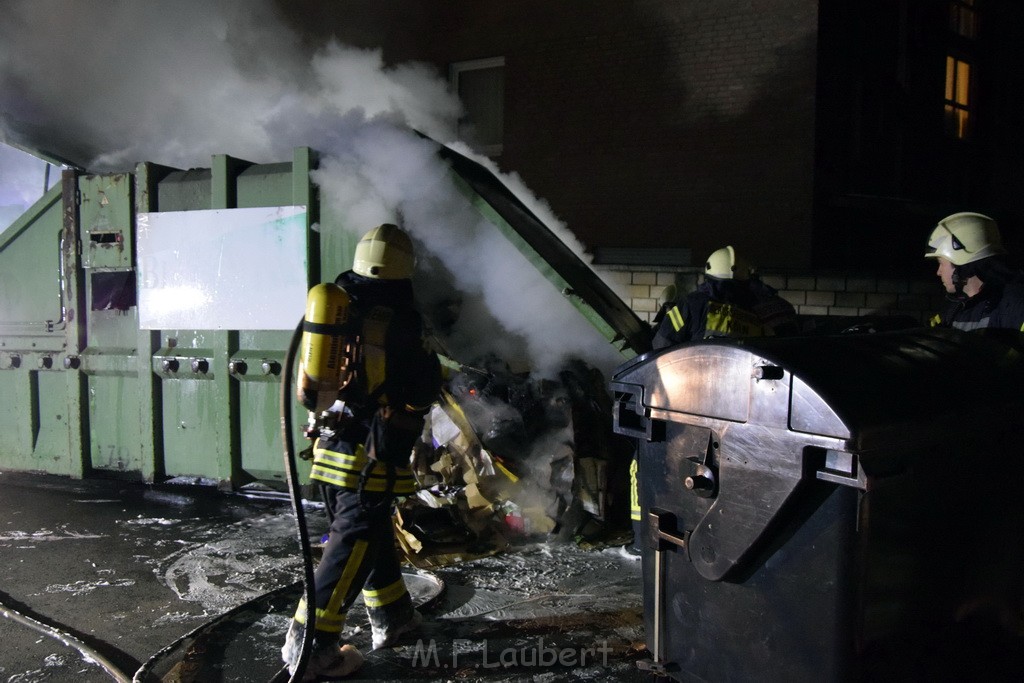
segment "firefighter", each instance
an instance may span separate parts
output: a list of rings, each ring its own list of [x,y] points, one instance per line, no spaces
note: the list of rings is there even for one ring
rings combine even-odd
[[[930,326],[949,327],[964,330],[987,328],[1007,328],[1024,332],[1024,274],[1012,265],[1002,243],[996,222],[988,216],[979,213],[963,212],[950,215],[940,221],[931,233],[925,255],[938,261],[937,273],[946,291],[948,300],[945,308],[931,319]]]
[[[662,307],[652,344],[655,350],[689,341],[717,337],[763,336],[795,333],[797,329],[795,311],[791,305],[754,275],[752,269],[737,258],[735,248],[726,245],[710,254],[705,264],[704,279],[692,293],[672,297]],[[630,466],[631,518],[634,535],[634,545],[626,550],[631,554],[638,555],[642,529],[642,518],[638,490],[638,461],[634,458]]]
[[[424,347],[421,316],[414,307],[411,278],[414,265],[413,246],[407,234],[393,224],[384,224],[366,233],[356,247],[352,270],[340,274],[335,282],[348,296],[347,322],[352,360],[347,383],[341,388],[314,443],[311,480],[320,485],[330,525],[323,556],[316,570],[315,636],[305,678],[348,676],[360,667],[365,658],[353,645],[340,642],[347,611],[361,592],[371,624],[373,649],[390,646],[403,634],[417,627],[422,618],[414,608],[400,570],[391,518],[394,497],[414,493],[414,478],[409,468],[411,452],[422,431],[424,416],[440,393],[441,373],[438,357]],[[281,653],[293,674],[299,655],[306,607],[304,598],[298,606]]]
[[[789,334],[796,332],[795,312],[792,306],[778,295],[774,289],[760,281],[749,268],[738,262],[735,250],[731,245],[714,251],[706,260],[704,281],[692,292],[676,298],[665,305],[665,312],[655,331],[653,347],[659,349],[688,341],[720,336],[735,337]]]

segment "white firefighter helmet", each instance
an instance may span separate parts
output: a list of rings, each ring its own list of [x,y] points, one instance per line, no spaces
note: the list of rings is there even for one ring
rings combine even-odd
[[[372,278],[390,280],[406,279],[412,276],[415,262],[412,243],[408,235],[394,224],[383,224],[366,233],[356,246],[353,265],[353,271],[357,274]]]
[[[732,279],[737,275],[736,270],[736,255],[733,246],[726,246],[715,251],[708,257],[705,267],[705,275],[720,279]]]
[[[930,236],[925,257],[937,258],[942,256],[956,266],[960,266],[999,254],[1005,253],[996,222],[988,216],[979,213],[961,212],[950,215],[938,222]]]

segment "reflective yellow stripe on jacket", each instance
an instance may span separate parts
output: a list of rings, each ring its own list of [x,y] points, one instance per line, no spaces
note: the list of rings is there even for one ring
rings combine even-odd
[[[672,306],[667,312],[667,316],[676,332],[682,330],[685,324],[684,319],[678,307],[679,306]]]
[[[352,490],[358,490],[360,477],[369,460],[362,445],[358,446],[355,455],[340,453],[322,448],[318,439],[313,450],[314,459],[310,479]],[[416,486],[411,470],[405,467],[395,467],[392,492],[399,495],[408,495],[415,492]],[[386,467],[378,461],[368,475],[365,491],[376,492],[385,492],[388,484]]]
[[[705,336],[712,336],[716,333],[721,333],[731,336],[768,336],[770,330],[765,328],[756,314],[731,304],[712,301],[708,305]]]

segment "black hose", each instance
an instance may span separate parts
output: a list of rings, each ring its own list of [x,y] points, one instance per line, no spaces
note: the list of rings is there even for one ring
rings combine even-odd
[[[308,529],[304,512],[292,438],[293,429],[292,412],[292,378],[295,372],[295,359],[301,339],[303,325],[300,321],[293,334],[287,352],[283,372],[280,401],[286,475],[291,501],[296,517],[296,527],[303,560],[306,615],[299,660],[294,673],[286,680],[287,668],[281,669],[271,683],[287,680],[291,683],[302,679],[311,653],[312,635],[315,628],[315,583],[313,558],[308,536]],[[31,618],[0,602],[0,615],[57,640],[79,651],[87,661],[92,661],[102,668],[118,683],[142,683],[159,660],[188,640],[249,608],[253,603],[274,597],[296,587],[296,583],[275,589],[243,603],[190,631],[154,654],[130,677],[100,653],[69,633]]]
[[[64,631],[27,616],[0,601],[0,615],[47,636],[53,638],[78,651],[86,661],[94,663],[102,668],[118,683],[131,683],[131,678],[104,656],[81,640]]]
[[[254,605],[262,601],[271,600],[280,595],[290,592],[296,588],[302,582],[296,582],[269,591],[244,602],[210,620],[203,623],[153,654],[136,672],[131,680],[134,683],[144,683],[154,667],[163,657],[179,648],[186,641],[200,637],[204,632],[209,631],[235,616],[248,610]]]
[[[301,680],[310,657],[316,616],[316,592],[313,559],[308,537],[308,530],[304,512],[292,436],[293,432],[292,415],[292,379],[295,373],[295,358],[298,352],[303,329],[304,319],[296,326],[287,350],[282,376],[280,401],[286,477],[296,520],[296,530],[302,554],[304,572],[306,613],[299,659],[294,672],[288,680],[292,682]],[[281,679],[284,669],[272,681]]]

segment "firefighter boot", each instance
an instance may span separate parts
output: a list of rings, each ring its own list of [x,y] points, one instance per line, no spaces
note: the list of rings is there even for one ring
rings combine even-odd
[[[371,618],[372,640],[372,649],[376,650],[392,646],[397,642],[401,636],[418,628],[423,623],[423,617],[419,612],[413,609],[409,618],[403,623],[397,626],[383,625],[379,625],[375,619]]]
[[[314,681],[322,678],[327,679],[343,678],[357,671],[363,664],[364,658],[357,648],[349,644],[341,645],[336,637],[327,639],[315,638],[302,681]],[[302,625],[293,621],[287,634],[285,644],[282,648],[282,658],[291,674],[295,672],[301,652]]]

